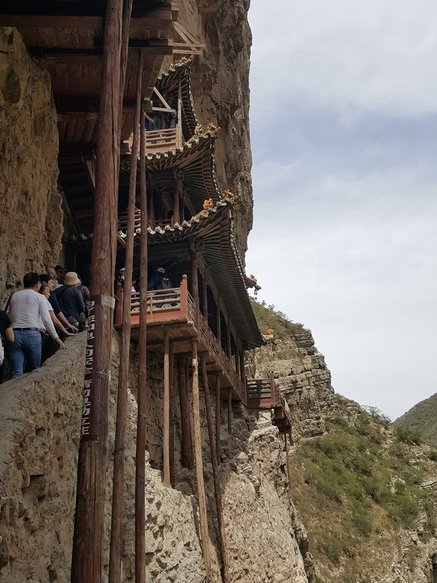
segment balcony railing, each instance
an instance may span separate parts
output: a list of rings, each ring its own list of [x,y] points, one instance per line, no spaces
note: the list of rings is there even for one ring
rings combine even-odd
[[[146,152],[149,153],[165,152],[176,148],[182,146],[182,141],[181,134],[179,127],[167,129],[146,131]]]
[[[243,395],[243,384],[234,368],[233,368],[231,359],[226,354],[215,335],[210,328],[204,316],[199,312],[199,331],[203,340],[207,346],[208,352],[215,357],[224,373],[231,383],[234,388],[240,393],[240,397],[245,401],[245,395]]]
[[[147,324],[159,323],[163,323],[176,320],[190,322],[194,322],[195,316],[194,302],[188,291],[186,275],[182,279],[180,287],[176,288],[163,289],[150,291],[147,294],[147,313],[146,318]],[[131,292],[131,324],[135,326],[139,324],[140,318],[140,296],[139,292]],[[117,292],[117,304],[115,324],[121,326],[122,318],[123,290],[120,288]]]
[[[247,381],[247,398],[248,408],[261,409],[270,409],[280,405],[280,399],[277,385],[273,379],[253,379]]]
[[[187,278],[184,274],[179,288],[161,289],[147,292],[147,310],[146,319],[147,325],[185,322],[197,329],[201,340],[210,356],[216,361],[220,369],[243,400],[245,400],[243,384],[232,364],[232,361],[225,352],[202,314],[196,310],[194,300],[188,291]],[[132,292],[131,297],[131,326],[138,326],[140,321],[140,296],[139,292]],[[119,327],[122,323],[123,291],[120,287],[117,292],[117,302],[115,318],[115,325]]]

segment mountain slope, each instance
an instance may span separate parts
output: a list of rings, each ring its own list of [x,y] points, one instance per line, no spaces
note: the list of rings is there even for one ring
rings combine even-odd
[[[395,427],[411,432],[413,437],[415,433],[426,443],[437,448],[437,393],[427,399],[420,402],[400,417],[394,423]]]

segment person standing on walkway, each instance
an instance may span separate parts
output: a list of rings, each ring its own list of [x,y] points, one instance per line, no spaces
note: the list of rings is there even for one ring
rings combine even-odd
[[[31,272],[24,275],[23,282],[24,289],[16,292],[12,295],[9,306],[9,314],[14,332],[14,341],[9,347],[9,357],[11,378],[16,378],[22,375],[24,370],[29,372],[41,366],[41,353],[42,349],[41,324],[62,350],[66,348],[56,332],[48,310],[46,298],[38,293],[40,286],[40,277],[37,273]]]
[[[78,288],[81,282],[76,272],[66,272],[64,280],[64,285],[55,289],[54,292],[59,303],[61,309],[67,320],[81,331],[85,329],[86,318],[85,314],[86,310],[85,304],[82,292]]]

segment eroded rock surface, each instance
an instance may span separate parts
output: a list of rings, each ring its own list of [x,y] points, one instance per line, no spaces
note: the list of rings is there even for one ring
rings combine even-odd
[[[51,92],[50,77],[28,55],[20,35],[16,29],[0,27],[0,299],[7,288],[14,288],[28,270],[43,272],[55,265],[60,251],[63,231],[61,201],[57,183],[58,169],[57,161],[58,147],[57,119]]]

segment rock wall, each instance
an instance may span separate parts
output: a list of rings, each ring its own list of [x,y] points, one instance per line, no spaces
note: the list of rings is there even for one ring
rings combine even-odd
[[[49,582],[68,583],[70,569],[76,480],[77,452],[80,423],[85,338],[83,334],[68,341],[66,350],[59,353],[38,370],[0,385],[0,425],[2,429],[0,451],[0,583],[36,583]]]
[[[207,0],[180,0],[180,22],[205,45],[203,56],[194,62],[192,80],[195,108],[201,123],[213,122],[223,130],[217,142],[216,159],[216,168],[220,184],[223,189],[227,188],[240,197],[237,205],[236,224],[236,240],[243,259],[247,246],[247,236],[252,227],[253,213],[251,170],[252,163],[249,130],[249,77],[251,33],[247,18],[250,0],[218,0],[214,2]]]
[[[311,332],[298,326],[287,339],[275,339],[269,344],[256,350],[254,356],[254,373],[257,378],[263,378],[268,376],[268,371],[273,370],[280,390],[288,405],[292,426],[292,436],[295,441],[304,438],[322,434],[325,430],[324,415],[330,408],[334,392],[331,385],[331,374],[326,365],[324,357],[315,346]]]
[[[28,270],[43,271],[54,266],[60,252],[62,232],[62,220],[61,199],[57,185],[58,168],[57,164],[58,142],[57,119],[50,87],[50,76],[30,59],[17,29],[0,28],[0,299],[7,288],[14,288]]]

